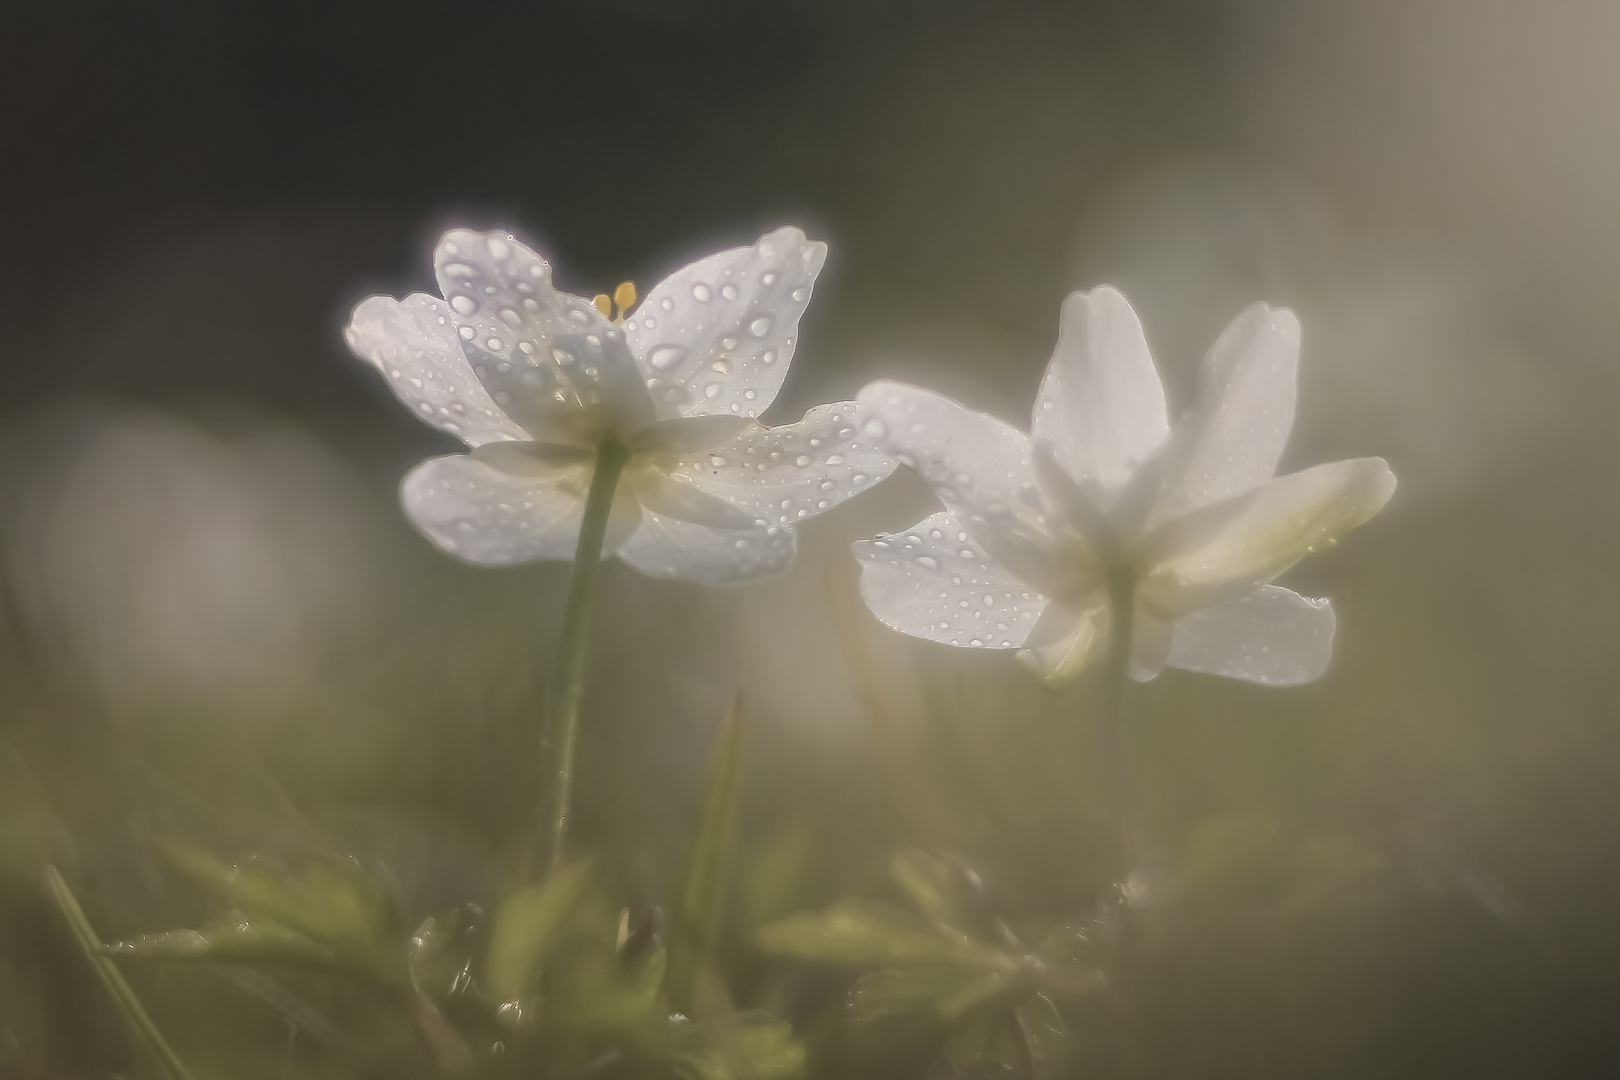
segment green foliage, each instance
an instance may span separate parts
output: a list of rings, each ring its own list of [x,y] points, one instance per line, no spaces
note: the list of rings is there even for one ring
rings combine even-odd
[[[494,921],[485,973],[486,987],[500,1001],[515,1001],[530,992],[548,951],[555,943],[567,920],[579,904],[589,881],[589,864],[581,862],[560,867],[542,882],[519,889],[501,903]]]

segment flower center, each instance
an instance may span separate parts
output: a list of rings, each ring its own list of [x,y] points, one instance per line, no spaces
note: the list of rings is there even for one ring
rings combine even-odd
[[[597,294],[593,299],[593,303],[603,316],[611,320],[617,325],[622,325],[629,309],[635,305],[637,298],[637,292],[633,282],[625,281],[618,285],[611,297],[605,293]]]

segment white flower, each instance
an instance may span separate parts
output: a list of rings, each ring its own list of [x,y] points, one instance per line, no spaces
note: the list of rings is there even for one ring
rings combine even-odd
[[[418,528],[444,549],[473,563],[494,564],[573,557],[597,448],[616,441],[631,452],[617,490],[604,546],[644,573],[719,584],[782,569],[795,553],[794,523],[827,509],[889,473],[893,463],[858,435],[851,402],[818,406],[796,424],[766,429],[754,419],[775,399],[795,349],[797,328],[827,248],[787,226],[746,247],[722,251],[683,268],[653,289],[636,311],[615,324],[589,300],[555,290],[548,262],[506,233],[451,230],[438,244],[434,265],[443,296],[371,297],[357,305],[346,334],[351,349],[380,368],[401,400],[426,422],[464,439],[473,452],[425,460],[402,484],[403,507]]]
[[[904,532],[857,544],[863,597],[882,621],[904,633],[956,646],[1013,649],[1049,683],[1065,681],[1108,650],[1111,600],[1122,580],[1134,594],[1131,671],[1137,679],[1151,679],[1166,665],[1276,685],[1307,682],[1320,676],[1329,660],[1335,623],[1331,606],[1269,583],[1307,553],[1368,519],[1390,499],[1396,481],[1382,458],[1355,459],[1273,476],[1295,412],[1299,325],[1291,312],[1257,303],[1236,317],[1203,361],[1196,402],[1171,432],[1161,385],[1135,312],[1119,292],[1103,287],[1069,296],[1063,305],[1059,339],[1038,394],[1031,435],[926,390],[891,382],[874,383],[858,395],[861,429],[924,477],[947,508]]]

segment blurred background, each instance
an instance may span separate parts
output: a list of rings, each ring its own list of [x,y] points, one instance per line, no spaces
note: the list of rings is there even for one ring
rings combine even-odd
[[[190,924],[212,909],[167,870],[158,848],[178,840],[219,854],[341,852],[385,868],[409,914],[497,894],[535,798],[535,725],[567,568],[470,569],[434,551],[402,518],[395,487],[411,464],[456,445],[413,419],[339,333],[360,297],[432,289],[430,246],[445,226],[506,227],[552,258],[560,286],[589,296],[627,278],[646,288],[693,257],[793,222],[832,247],[773,423],[885,376],[921,382],[1023,425],[1069,290],[1112,282],[1136,303],[1176,407],[1207,344],[1252,299],[1293,306],[1304,323],[1299,419],[1284,466],[1371,453],[1388,457],[1402,484],[1386,513],[1285,580],[1336,603],[1340,636],[1325,680],[1283,691],[1170,672],[1132,697],[1146,821],[1165,868],[1173,948],[1137,987],[1130,1077],[1600,1076],[1620,1067],[1620,701],[1615,296],[1620,286],[1620,7],[1567,0],[931,0],[618,0],[482,3],[0,2],[0,200],[7,213],[0,296],[0,1076],[104,1076],[133,1069],[134,1052],[39,887],[46,862],[63,867],[107,939]],[[884,897],[888,853],[907,843],[958,853],[1011,919],[1062,919],[1107,888],[1100,785],[1084,686],[1053,696],[1003,654],[958,652],[890,635],[858,604],[848,542],[931,513],[926,488],[903,475],[806,527],[792,572],[734,590],[650,580],[610,563],[598,609],[580,769],[579,844],[606,853],[628,903],[656,904],[680,870],[721,712],[740,687],[751,716],[740,858],[797,850],[803,869],[791,889],[740,889],[727,934],[850,891]],[[129,972],[180,1052],[224,1075],[286,1075],[231,1056],[286,1036],[251,988],[194,968]]]

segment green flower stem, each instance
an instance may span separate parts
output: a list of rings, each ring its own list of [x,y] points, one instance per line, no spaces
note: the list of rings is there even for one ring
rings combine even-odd
[[[1121,882],[1136,868],[1139,855],[1131,774],[1131,759],[1124,704],[1126,689],[1130,679],[1130,661],[1134,636],[1135,576],[1130,569],[1112,571],[1108,577],[1110,638],[1102,675],[1102,697],[1101,708],[1108,810],[1118,834],[1122,864]]]
[[[47,888],[105,989],[134,1033],[156,1062],[167,1080],[191,1080],[189,1072],[166,1040],[112,960],[103,955],[103,945],[62,877],[54,867],[48,867],[45,874]]]
[[[576,548],[546,704],[543,752],[554,742],[554,800],[552,822],[551,868],[555,869],[564,858],[571,809],[574,762],[590,619],[600,568],[602,550],[619,478],[630,457],[630,449],[610,438],[599,445]]]

